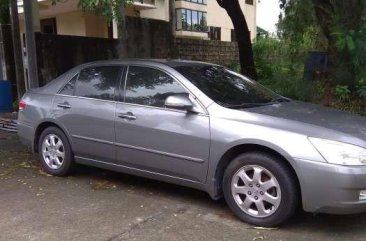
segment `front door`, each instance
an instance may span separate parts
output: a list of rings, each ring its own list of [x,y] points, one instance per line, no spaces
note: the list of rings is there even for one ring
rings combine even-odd
[[[167,96],[174,94],[188,94],[187,90],[170,75],[160,70],[148,67],[136,66],[129,66],[127,74],[123,100],[117,103],[116,112],[116,144],[117,160],[119,164],[173,177],[196,182],[205,182],[207,173],[210,141],[209,126],[209,118],[205,113],[193,114],[178,110],[169,109],[164,107],[164,103]]]

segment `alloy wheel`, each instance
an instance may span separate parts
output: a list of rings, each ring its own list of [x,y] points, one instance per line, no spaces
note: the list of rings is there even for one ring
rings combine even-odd
[[[231,183],[231,191],[235,201],[242,211],[253,217],[260,218],[264,218],[269,216],[276,212],[281,202],[281,189],[278,181],[274,175],[270,171],[263,167],[256,165],[247,165],[240,168],[233,177]]]
[[[56,170],[62,167],[65,157],[65,150],[64,145],[61,139],[61,138],[54,134],[48,134],[44,139],[42,143],[42,152],[43,158],[48,167],[54,170]]]

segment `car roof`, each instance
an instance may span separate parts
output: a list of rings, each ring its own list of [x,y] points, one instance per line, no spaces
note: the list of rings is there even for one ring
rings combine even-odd
[[[174,68],[182,66],[191,66],[198,65],[215,66],[215,64],[208,63],[197,61],[188,60],[172,59],[117,59],[113,60],[103,60],[91,62],[79,65],[68,71],[63,74],[55,79],[44,86],[36,89],[37,92],[45,94],[53,94],[58,92],[60,88],[65,85],[65,83],[71,79],[76,73],[82,69],[90,67],[100,66],[107,65],[144,65],[151,66],[160,67],[164,68],[164,66],[175,69]]]
[[[91,65],[98,65],[119,64],[161,64],[174,68],[179,66],[200,65],[217,65],[215,64],[199,61],[188,60],[176,59],[136,59],[130,58],[132,59],[124,59],[104,60],[96,61],[88,63],[87,63],[80,66]]]

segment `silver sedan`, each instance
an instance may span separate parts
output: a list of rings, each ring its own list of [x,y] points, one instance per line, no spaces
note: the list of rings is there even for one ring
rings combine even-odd
[[[213,199],[224,197],[232,211],[243,221],[259,226],[275,226],[287,221],[300,205],[305,211],[341,214],[348,214],[366,211],[366,119],[337,110],[291,100],[278,95],[255,82],[224,67],[201,62],[165,60],[121,60],[95,62],[76,67],[42,87],[28,91],[19,103],[18,133],[21,140],[37,153],[44,168],[49,174],[61,176],[71,173],[76,164],[84,164],[187,186],[208,192]]]

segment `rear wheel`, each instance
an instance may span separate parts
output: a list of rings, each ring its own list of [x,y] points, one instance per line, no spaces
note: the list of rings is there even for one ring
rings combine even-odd
[[[235,158],[228,166],[224,173],[223,186],[225,199],[233,212],[242,220],[251,224],[261,226],[276,226],[286,221],[296,211],[298,204],[298,190],[295,177],[289,167],[283,163],[276,157],[263,153],[251,152],[253,153],[245,153]]]
[[[59,176],[63,176],[68,174],[72,170],[74,166],[73,155],[71,149],[70,144],[65,134],[59,129],[55,127],[50,127],[45,129],[42,133],[40,137],[38,146],[39,154],[42,166],[49,174]]]

